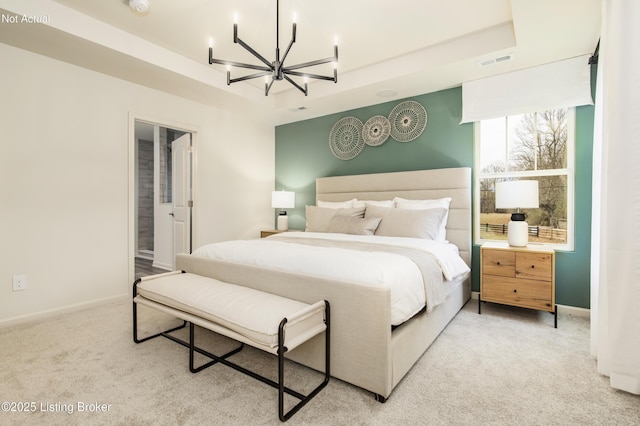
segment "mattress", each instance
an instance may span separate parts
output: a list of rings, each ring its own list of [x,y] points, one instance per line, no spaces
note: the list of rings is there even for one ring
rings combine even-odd
[[[230,241],[210,244],[196,250],[191,254],[201,257],[318,277],[351,282],[358,285],[388,288],[391,296],[391,325],[395,326],[403,323],[426,307],[428,312],[444,301],[452,286],[469,273],[469,268],[459,255],[457,247],[451,243],[412,238],[305,232],[286,232],[263,239]]]

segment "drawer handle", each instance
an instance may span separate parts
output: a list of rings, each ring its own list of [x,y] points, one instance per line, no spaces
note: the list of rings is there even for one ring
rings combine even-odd
[[[500,262],[499,261],[496,263],[498,267],[499,265],[500,267]]]
[[[517,293],[517,289],[514,289],[513,292],[516,293]]]
[[[534,269],[535,267],[535,265],[531,265],[531,268]]]

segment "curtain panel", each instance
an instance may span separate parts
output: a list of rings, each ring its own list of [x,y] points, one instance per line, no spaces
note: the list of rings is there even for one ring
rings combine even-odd
[[[603,0],[602,29],[599,57],[594,129],[593,201],[591,292],[591,352],[597,359],[597,371],[609,377],[611,387],[640,395],[640,166],[640,54],[640,25],[640,1]]]

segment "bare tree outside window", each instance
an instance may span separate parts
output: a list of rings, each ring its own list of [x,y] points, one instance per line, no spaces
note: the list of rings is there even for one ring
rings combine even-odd
[[[483,121],[479,123],[479,153],[481,170],[477,177],[480,190],[479,211],[479,224],[480,238],[484,240],[502,240],[507,238],[506,229],[512,211],[500,210],[495,209],[495,182],[500,180],[529,179],[539,180],[540,208],[526,210],[530,241],[563,245],[568,243],[568,229],[570,209],[568,203],[572,197],[569,184],[573,177],[571,165],[573,161],[571,157],[573,143],[572,132],[568,132],[570,109],[555,109],[546,111]]]

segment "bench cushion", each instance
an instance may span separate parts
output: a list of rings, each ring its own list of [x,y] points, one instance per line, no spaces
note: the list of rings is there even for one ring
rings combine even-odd
[[[138,295],[148,299],[197,316],[220,325],[244,336],[259,345],[275,348],[278,344],[278,327],[283,318],[290,316],[309,306],[308,304],[246,287],[227,283],[211,278],[189,273],[160,276],[157,278],[149,277],[138,284]],[[287,324],[285,342],[308,333],[313,329],[315,334],[325,329],[323,312],[314,311]]]

